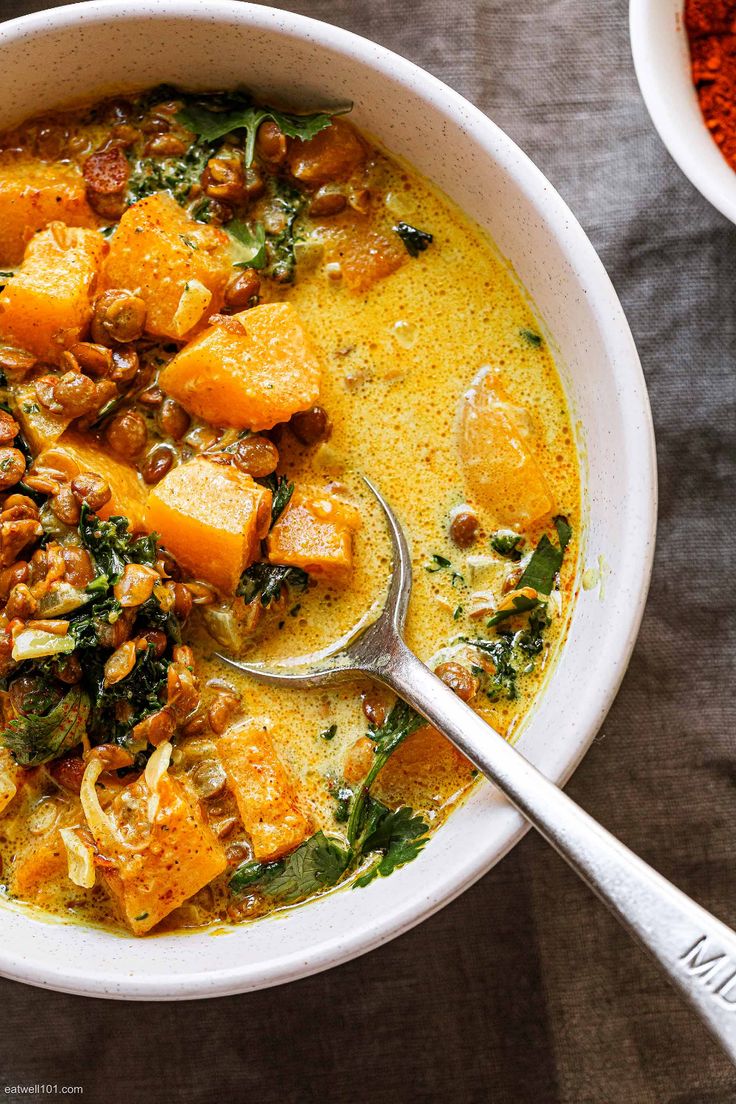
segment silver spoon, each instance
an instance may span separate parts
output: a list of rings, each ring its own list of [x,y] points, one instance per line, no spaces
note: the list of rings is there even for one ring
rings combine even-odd
[[[318,657],[293,658],[275,666],[242,662],[224,654],[219,657],[260,681],[297,688],[318,686],[364,673],[393,690],[446,736],[486,777],[492,781],[605,903],[622,924],[657,960],[669,979],[693,1007],[732,1060],[736,1060],[736,934],[647,865],[550,782],[485,721],[463,702],[409,650],[402,638],[412,581],[409,549],[398,520],[375,486],[363,477],[385,513],[392,541],[393,569],[383,610]]]

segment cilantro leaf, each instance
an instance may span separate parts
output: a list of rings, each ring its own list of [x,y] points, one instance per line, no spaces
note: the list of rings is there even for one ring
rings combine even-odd
[[[23,767],[36,766],[51,760],[80,743],[86,731],[86,724],[90,709],[89,697],[78,685],[69,690],[61,701],[45,715],[31,713],[15,717],[0,734],[0,742],[11,751],[18,764]]]
[[[256,222],[252,228],[245,221],[238,219],[232,219],[227,225],[226,229],[232,240],[234,254],[238,259],[233,262],[234,267],[260,269],[266,264],[266,236],[264,227],[260,222]]]
[[[517,585],[518,589],[529,586],[542,594],[549,595],[553,589],[555,576],[560,570],[564,554],[572,534],[572,530],[567,519],[558,515],[553,520],[560,544],[557,548],[545,534],[541,538]]]
[[[321,829],[283,859],[272,863],[245,862],[238,867],[230,879],[229,886],[234,893],[240,894],[251,887],[257,888],[259,893],[282,903],[290,903],[304,898],[336,884],[346,871],[350,860],[350,852],[338,841],[326,836]]]
[[[208,141],[213,141],[239,129],[245,129],[244,161],[247,168],[252,164],[255,153],[255,143],[258,130],[262,122],[270,120],[276,123],[285,135],[305,141],[314,137],[317,133],[331,124],[333,115],[343,114],[351,110],[353,105],[330,113],[318,113],[299,115],[282,112],[267,106],[239,106],[229,110],[212,110],[201,104],[191,103],[176,114],[177,121],[189,130]]]
[[[434,240],[432,234],[421,230],[403,221],[399,221],[393,228],[401,239],[406,249],[410,256],[415,258],[419,256],[420,252],[424,252]]]
[[[393,811],[371,798],[372,807],[370,817],[372,828],[360,843],[360,856],[366,856],[373,852],[382,852],[381,857],[362,875],[354,883],[355,888],[363,887],[379,876],[385,877],[417,857],[428,841],[429,827],[422,817],[405,805]]]

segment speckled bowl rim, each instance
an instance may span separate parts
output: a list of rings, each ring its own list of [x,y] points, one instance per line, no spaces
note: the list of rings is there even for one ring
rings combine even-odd
[[[529,826],[491,787],[481,787],[484,809],[493,811],[494,837],[465,839],[459,847],[445,825],[419,859],[392,878],[378,881],[359,895],[343,890],[291,911],[286,921],[279,915],[227,932],[233,960],[220,967],[203,969],[196,956],[208,956],[207,946],[198,935],[165,936],[137,941],[64,923],[18,914],[11,906],[0,907],[0,974],[19,981],[66,992],[119,999],[189,999],[238,993],[294,980],[347,961],[401,934],[458,896],[493,866],[521,837]],[[628,480],[617,517],[628,530],[618,570],[621,581],[616,592],[621,606],[600,640],[607,654],[594,668],[595,686],[585,672],[573,702],[563,701],[572,714],[564,745],[545,729],[542,745],[545,774],[563,785],[590,745],[618,689],[635,642],[646,599],[654,547],[657,502],[654,439],[646,387],[632,337],[611,282],[586,235],[558,194],[522,151],[482,113],[440,81],[394,53],[349,32],[293,13],[225,0],[157,0],[154,18],[200,16],[214,25],[219,20],[233,21],[332,51],[402,87],[442,117],[442,128],[459,128],[534,207],[534,219],[556,239],[563,265],[576,276],[575,292],[594,321],[623,417],[617,456]],[[0,26],[0,42],[19,43],[50,26],[58,28],[139,19],[145,5],[129,0],[100,0],[29,15]],[[237,952],[255,929],[273,934],[273,952],[261,961],[237,962]],[[286,951],[279,945],[284,922],[303,926],[312,933],[309,942]],[[545,697],[565,698],[564,676],[553,679]],[[172,965],[177,958],[188,965],[180,970]]]
[[[640,89],[653,123],[671,156],[696,189],[731,222],[736,223],[736,173],[725,160],[705,124],[692,79],[689,46],[683,17],[684,0],[630,0],[629,18],[632,55]]]

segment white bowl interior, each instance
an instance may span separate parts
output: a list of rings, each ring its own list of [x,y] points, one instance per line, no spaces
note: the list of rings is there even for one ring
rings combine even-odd
[[[694,186],[723,214],[736,223],[736,174],[724,158],[705,124],[692,80],[689,46],[684,21],[683,0],[631,0],[630,21],[632,52],[640,88],[653,121],[670,154]]]
[[[298,16],[246,4],[166,0],[151,3],[114,1],[46,12],[0,27],[0,126],[41,109],[104,92],[166,81],[203,89],[246,84],[262,94],[310,107],[353,100],[355,121],[412,162],[485,227],[518,273],[559,353],[559,361],[581,437],[587,513],[586,562],[605,561],[605,592],[580,593],[566,648],[520,742],[524,753],[548,776],[561,782],[571,773],[600,725],[625,670],[644,604],[652,556],[656,505],[655,464],[649,407],[638,358],[618,300],[590,243],[555,191],[518,148],[484,116],[435,79],[372,43]],[[87,994],[160,999],[224,994],[274,984],[340,962],[398,934],[462,891],[504,854],[524,830],[521,818],[486,784],[451,817],[419,859],[399,873],[360,891],[339,891],[301,908],[217,936],[207,933],[134,940],[58,922],[39,921],[11,907],[0,908],[0,972],[19,980]]]

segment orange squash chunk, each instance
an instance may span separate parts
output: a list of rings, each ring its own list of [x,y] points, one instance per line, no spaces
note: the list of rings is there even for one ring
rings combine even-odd
[[[311,574],[340,582],[351,569],[353,561],[353,533],[361,526],[361,517],[356,508],[327,493],[297,488],[288,505],[271,530],[267,542],[267,556],[271,563],[299,567]]]
[[[113,237],[101,277],[103,288],[122,288],[135,291],[147,305],[146,331],[152,335],[180,340],[205,323],[210,315],[221,309],[226,282],[233,273],[230,239],[223,230],[194,221],[167,193],[157,193],[139,201],[126,210]]]
[[[28,244],[23,261],[15,276],[9,280],[0,296],[0,339],[28,350],[42,360],[56,361],[61,351],[81,338],[92,316],[91,298],[97,275],[107,244],[97,231],[66,227],[63,223],[55,222],[34,236]]]
[[[219,465],[201,456],[171,470],[149,493],[145,512],[147,529],[158,533],[163,544],[193,576],[206,580],[228,594],[234,593],[242,573],[255,559],[270,523],[272,494],[269,490],[260,486],[248,475],[231,466]]]
[[[343,283],[352,291],[359,293],[367,291],[382,279],[390,275],[403,265],[407,257],[405,248],[397,234],[389,236],[375,229],[368,218],[351,212],[330,219],[325,225],[325,260],[331,263],[339,263]]]
[[[100,445],[72,431],[67,431],[50,447],[44,450],[36,459],[35,467],[58,472],[70,479],[84,471],[97,473],[107,482],[112,493],[111,500],[96,512],[104,519],[114,515],[127,517],[132,532],[144,528],[144,507],[146,491],[137,471],[129,465],[105,452]]]
[[[473,766],[444,735],[432,726],[423,725],[405,739],[392,755],[380,773],[375,784],[375,795],[391,806],[407,803],[417,806],[431,806],[438,789],[451,792],[455,786],[459,789],[472,779]]]
[[[172,359],[160,374],[159,385],[187,409],[212,423],[260,431],[286,421],[295,413],[313,406],[319,397],[321,366],[319,357],[294,308],[285,302],[261,305],[235,315],[228,325],[216,324],[192,341]]]
[[[196,797],[180,782],[166,774],[158,783],[158,805],[150,832],[150,840],[143,850],[110,854],[109,844],[105,842],[106,856],[115,866],[102,871],[103,879],[123,918],[135,935],[145,934],[172,911],[223,872],[227,864],[223,848],[204,818]],[[144,779],[141,778],[125,788],[115,797],[108,810],[111,819],[123,822],[130,819],[130,809],[146,809],[151,796]]]
[[[344,119],[337,117],[332,123],[307,141],[295,139],[289,144],[288,160],[289,170],[292,176],[308,188],[314,188],[327,183],[347,180],[365,163],[368,151],[365,143],[353,126]]]
[[[523,408],[515,405],[503,387],[496,373],[485,368],[462,398],[459,423],[459,451],[470,496],[490,512],[495,524],[526,527],[549,515],[555,506],[542,470],[534,453],[533,434],[528,425],[528,416]]]
[[[79,170],[71,166],[33,161],[18,161],[0,166],[0,267],[16,266],[22,261],[26,245],[30,237],[53,221],[60,220],[68,226],[93,228],[99,222],[87,202],[84,180]]]
[[[251,840],[254,856],[258,861],[271,861],[294,849],[310,834],[310,822],[300,808],[293,779],[279,758],[266,727],[258,721],[248,720],[232,728],[217,740],[218,753],[228,778],[228,784],[235,797],[243,825]]]
[[[53,413],[39,401],[33,383],[20,385],[13,390],[14,414],[21,427],[24,436],[34,456],[53,445],[66,430],[72,419],[67,416]]]

